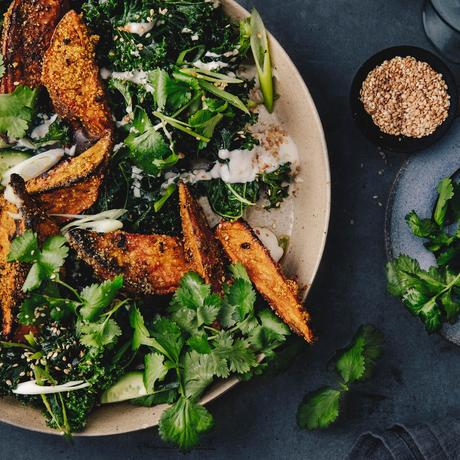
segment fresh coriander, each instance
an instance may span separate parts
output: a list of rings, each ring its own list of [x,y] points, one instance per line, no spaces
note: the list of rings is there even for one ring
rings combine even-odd
[[[335,387],[326,386],[307,394],[304,400],[299,406],[297,414],[297,420],[299,427],[311,430],[327,428],[336,421],[340,413],[340,405],[347,392],[350,391],[350,385],[360,382],[369,378],[374,370],[376,361],[382,354],[383,334],[372,325],[363,325],[359,329],[351,343],[346,349],[339,352],[335,360],[337,372],[341,378]]]

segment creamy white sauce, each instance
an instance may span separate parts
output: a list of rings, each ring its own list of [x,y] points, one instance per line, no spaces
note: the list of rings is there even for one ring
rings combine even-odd
[[[205,57],[212,58],[220,58],[221,56],[222,55],[209,51],[208,50],[205,54]]]
[[[166,181],[162,184],[162,188],[166,188],[171,184],[180,180],[184,182],[193,184],[200,181],[207,181],[213,179],[222,179],[226,184],[253,182],[259,174],[273,172],[283,164],[290,162],[294,171],[299,163],[297,146],[289,136],[284,136],[284,142],[275,152],[266,150],[261,146],[256,146],[251,150],[231,150],[221,149],[218,153],[219,158],[224,162],[218,161],[208,167],[198,168],[179,174],[168,173],[165,175]]]
[[[125,31],[129,33],[136,34],[140,36],[142,36],[152,30],[154,26],[154,22],[130,22],[119,28],[121,30]]]
[[[278,240],[276,236],[270,229],[263,227],[252,227],[257,236],[270,253],[271,256],[276,263],[282,258],[284,252],[282,247],[279,244]]]
[[[197,68],[203,70],[210,71],[219,70],[223,68],[228,67],[228,64],[224,62],[220,61],[218,61],[204,62],[199,59],[199,60],[194,61],[193,65]]]
[[[218,154],[219,158],[225,160],[229,159],[227,163],[216,162],[210,173],[212,178],[220,178],[227,183],[245,183],[254,181],[259,173],[257,161],[256,160],[257,156],[256,149],[250,151],[246,150],[235,150],[231,151],[225,150],[220,150]]]
[[[34,128],[32,132],[31,133],[31,138],[35,140],[42,139],[49,133],[50,125],[56,121],[58,115],[56,114],[55,114],[41,124]]]

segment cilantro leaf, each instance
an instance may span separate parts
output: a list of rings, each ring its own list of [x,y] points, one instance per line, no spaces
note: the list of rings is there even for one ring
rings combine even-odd
[[[239,314],[239,319],[242,320],[248,315],[253,314],[256,295],[251,283],[241,278],[237,278],[229,288],[226,294],[224,302],[231,306],[235,306]]]
[[[257,351],[266,353],[274,348],[278,346],[286,340],[286,336],[290,335],[290,330],[282,321],[277,318],[275,314],[267,309],[265,309],[259,312],[258,316],[262,324],[250,331],[249,337],[249,341],[251,344]]]
[[[341,397],[342,395],[341,391],[328,387],[323,387],[307,395],[302,404],[298,407],[297,418],[298,425],[302,428],[306,428],[311,430],[328,428],[338,417]]]
[[[414,235],[422,238],[426,238],[438,232],[439,228],[431,219],[421,219],[415,211],[411,211],[406,217],[406,221]]]
[[[187,340],[187,345],[191,347],[191,348],[199,353],[203,354],[207,354],[211,352],[213,350],[212,349],[207,338],[207,334],[203,334],[199,335],[194,335]]]
[[[202,406],[194,402],[187,398],[180,397],[178,401],[164,412],[160,420],[159,427],[160,436],[164,441],[176,444],[182,449],[187,450],[192,448],[198,444],[200,434],[212,429],[214,423],[211,414]]]
[[[27,230],[21,235],[17,237],[12,241],[10,249],[7,260],[10,262],[18,261],[26,263],[33,263],[36,259],[39,250],[38,245],[38,239],[36,234],[32,230]]]
[[[38,263],[34,263],[29,271],[25,281],[22,287],[23,292],[29,292],[39,288],[42,282],[42,280],[46,278],[46,275],[41,271],[41,267]]]
[[[362,380],[370,376],[374,368],[376,359],[381,355],[383,336],[381,332],[376,329],[373,325],[365,325],[360,327],[351,344],[338,358],[336,364],[336,368],[346,384],[353,382]]]
[[[123,276],[119,275],[111,280],[107,280],[100,284],[94,284],[84,288],[81,293],[81,297],[83,302],[80,310],[80,314],[83,319],[88,321],[92,321],[100,315],[106,307],[107,307],[111,304],[123,285]]]
[[[452,179],[448,178],[444,178],[438,185],[437,190],[439,194],[434,213],[434,220],[438,225],[442,225],[444,223],[446,215],[448,202],[454,195],[454,189]]]
[[[201,354],[193,350],[186,354],[182,362],[183,370],[183,381],[186,397],[194,399],[198,399],[207,387],[212,381],[215,374],[216,376],[216,361],[211,358],[211,355],[207,354]]]
[[[257,365],[257,359],[254,352],[246,341],[242,339],[238,339],[234,340],[228,332],[222,332],[216,339],[215,349],[214,349],[212,354],[222,359],[225,359],[231,372],[242,374],[249,372],[249,370]]]
[[[180,353],[184,344],[184,339],[180,329],[175,322],[167,318],[160,318],[154,322],[152,330],[152,335],[163,350],[165,355],[174,363],[178,363]]]
[[[211,293],[211,286],[204,283],[200,276],[194,272],[188,272],[182,278],[178,288],[175,293],[173,299],[175,304],[197,310],[199,307],[203,306],[205,299],[209,297]]]
[[[232,263],[229,268],[232,275],[234,279],[242,279],[250,283],[251,282],[246,270],[244,266],[239,262],[235,262],[237,263]]]
[[[101,349],[108,345],[115,343],[116,339],[123,333],[117,323],[114,319],[109,318],[105,320],[95,323],[85,323],[81,325],[80,330],[81,335],[80,342],[88,348],[92,348]]]
[[[197,317],[198,325],[200,326],[203,324],[209,325],[213,323],[216,319],[219,313],[221,306],[222,301],[219,295],[213,293],[208,296],[204,301],[203,305],[198,308],[197,313]]]
[[[169,369],[164,365],[164,357],[158,353],[150,353],[145,355],[144,360],[144,383],[148,393],[154,393],[155,383],[164,379]]]
[[[38,90],[19,85],[12,94],[0,94],[0,133],[6,134],[10,137],[16,139],[24,137],[27,131],[33,115],[38,94]]]
[[[156,176],[164,169],[172,166],[177,162],[179,158],[165,141],[161,133],[155,129],[144,109],[137,107],[134,114],[133,129],[123,142],[128,148],[132,159],[138,167],[147,173]]]
[[[64,263],[69,251],[65,237],[59,235],[48,238],[43,245],[43,247],[37,258],[37,262],[40,266],[43,276],[49,277],[53,274],[57,273]]]
[[[140,347],[142,345],[152,346],[166,356],[166,352],[152,337],[151,339],[150,334],[145,324],[144,319],[140,311],[137,307],[132,307],[130,311],[130,318],[129,316],[130,325],[133,329],[132,344],[132,350],[137,351]]]
[[[149,79],[152,84],[155,102],[159,111],[163,111],[166,107],[172,111],[176,111],[189,102],[192,96],[191,87],[184,82],[173,78],[164,70],[156,69],[149,73]]]

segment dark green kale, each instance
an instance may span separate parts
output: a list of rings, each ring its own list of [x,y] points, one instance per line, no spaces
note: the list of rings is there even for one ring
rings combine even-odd
[[[260,189],[257,181],[240,184],[232,184],[226,183],[220,179],[213,179],[206,184],[207,188],[207,196],[210,204],[214,212],[220,216],[228,220],[235,220],[243,216],[247,207],[255,205],[258,199]]]
[[[127,0],[121,6],[118,0],[109,0],[102,2],[95,0],[88,0],[83,5],[84,16],[90,27],[98,33],[102,33],[100,45],[101,51],[98,55],[108,59],[106,64],[119,71],[138,69],[151,70],[157,67],[165,68],[176,63],[179,56],[184,50],[200,47],[221,54],[234,51],[239,43],[240,35],[237,27],[226,27],[229,23],[221,8],[215,8],[212,2],[201,0],[171,2],[167,0]],[[122,27],[131,22],[150,22],[154,25],[151,31],[141,36],[124,31]]]
[[[265,190],[267,199],[268,199],[269,203],[265,208],[268,209],[279,207],[281,203],[289,194],[289,186],[292,178],[291,175],[291,163],[285,163],[273,172],[261,174],[259,179]]]
[[[138,233],[157,233],[173,235],[181,235],[181,225],[177,194],[173,194],[165,203],[159,212],[154,211],[154,203],[162,197],[161,185],[164,179],[147,175],[135,167],[126,151],[120,151],[113,157],[100,192],[99,199],[91,211],[95,213],[109,209],[124,208],[129,211],[122,217],[125,230]]]

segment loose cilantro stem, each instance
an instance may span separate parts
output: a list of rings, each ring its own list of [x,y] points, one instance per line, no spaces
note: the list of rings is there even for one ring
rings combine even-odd
[[[81,297],[77,291],[72,287],[63,281],[58,277],[57,276],[55,280],[54,280],[56,283],[61,285],[66,288],[71,292],[72,292],[77,299],[81,302],[82,301]]]

